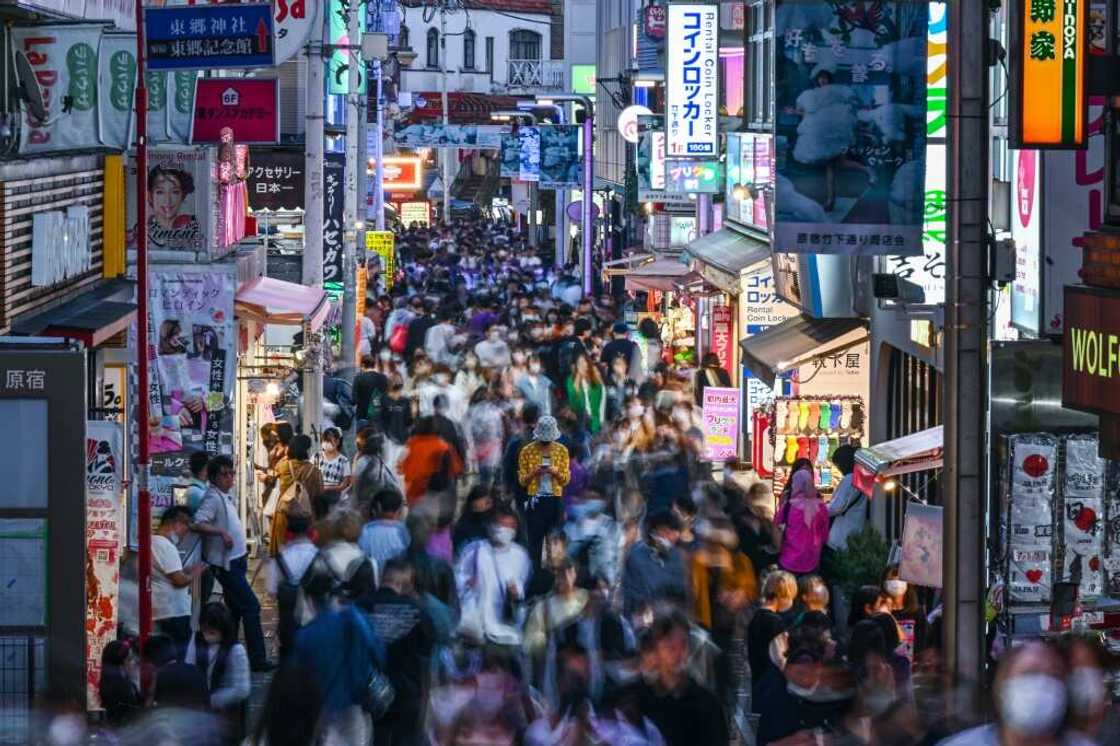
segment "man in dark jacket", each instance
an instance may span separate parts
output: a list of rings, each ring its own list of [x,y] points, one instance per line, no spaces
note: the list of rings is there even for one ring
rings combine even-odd
[[[418,298],[414,298],[413,308],[418,314],[409,324],[405,350],[405,361],[411,361],[416,351],[424,348],[427,333],[430,328],[436,325],[436,320],[432,317],[430,306]],[[414,302],[419,299],[419,303]]]
[[[520,451],[525,444],[531,441],[531,435],[540,417],[540,409],[535,403],[525,403],[522,408],[521,418],[523,425],[523,433],[511,436],[503,453],[502,468],[503,485],[507,494],[516,500],[516,504],[521,505],[528,497],[524,488],[520,483],[518,477],[519,460]]]
[[[686,598],[685,569],[682,555],[676,544],[680,536],[680,527],[677,518],[667,510],[650,515],[646,524],[647,537],[633,547],[627,557],[622,582],[624,611],[630,616],[648,602],[668,599],[682,601]]]
[[[423,694],[427,691],[426,671],[434,643],[435,635],[431,620],[415,598],[415,570],[405,559],[395,558],[385,563],[379,588],[357,603],[371,626],[387,647],[387,664],[385,669],[394,687],[395,697],[387,713],[374,727],[375,745],[380,746],[409,746],[422,743]]]
[[[362,370],[354,379],[355,418],[358,424],[358,429],[371,425],[376,426],[380,423],[371,420],[371,416],[377,419],[380,408],[381,397],[388,391],[388,380],[386,376],[376,370],[376,363],[373,356],[362,356],[361,363]],[[376,397],[378,406],[371,411],[370,403]]]

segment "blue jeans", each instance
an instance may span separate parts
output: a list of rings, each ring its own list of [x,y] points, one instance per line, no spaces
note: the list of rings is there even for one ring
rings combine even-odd
[[[217,566],[211,566],[217,580],[222,584],[224,601],[231,613],[235,629],[240,621],[243,626],[245,643],[251,666],[256,667],[268,662],[261,622],[261,606],[247,578],[248,561],[247,555],[230,561],[230,569],[226,570]]]

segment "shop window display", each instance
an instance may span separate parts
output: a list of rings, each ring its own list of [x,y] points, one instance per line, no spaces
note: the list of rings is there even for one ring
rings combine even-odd
[[[830,455],[842,445],[860,446],[866,419],[866,409],[862,397],[776,397],[769,414],[771,444],[774,450],[774,494],[780,494],[788,478],[791,467],[799,459],[808,458],[814,465],[816,482],[822,492],[829,494],[842,477],[831,464]]]

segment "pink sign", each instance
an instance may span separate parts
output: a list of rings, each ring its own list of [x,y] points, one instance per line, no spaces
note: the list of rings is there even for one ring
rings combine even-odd
[[[233,130],[234,141],[240,143],[277,143],[279,139],[278,92],[277,79],[236,78],[212,78],[197,80],[192,127],[192,143],[221,143],[221,129],[228,127]]]
[[[738,388],[705,387],[703,394],[702,413],[704,437],[704,458],[710,461],[719,462],[737,458],[740,423],[740,392]]]
[[[718,355],[721,368],[731,373],[732,353],[732,310],[730,306],[716,306],[711,309],[710,350]]]

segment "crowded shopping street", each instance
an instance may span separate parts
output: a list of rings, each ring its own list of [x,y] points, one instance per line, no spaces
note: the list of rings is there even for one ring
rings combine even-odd
[[[1120,746],[1120,373],[1120,0],[0,0],[0,562],[0,746]]]

